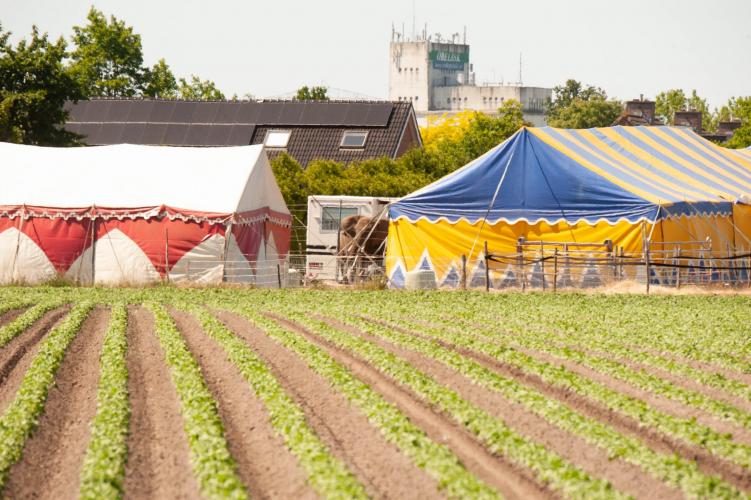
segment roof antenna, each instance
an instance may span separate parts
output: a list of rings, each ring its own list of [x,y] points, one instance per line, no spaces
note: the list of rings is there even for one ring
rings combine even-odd
[[[412,29],[413,27],[412,34],[412,40],[415,41],[416,39],[416,0],[413,0],[413,24]]]

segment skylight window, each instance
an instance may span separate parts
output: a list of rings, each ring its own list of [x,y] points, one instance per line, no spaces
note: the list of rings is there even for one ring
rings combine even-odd
[[[345,131],[343,135],[340,147],[346,149],[359,149],[364,148],[366,142],[367,136],[367,132]]]
[[[266,134],[264,142],[264,146],[271,148],[286,148],[288,144],[291,133],[291,131],[287,130],[269,130]]]

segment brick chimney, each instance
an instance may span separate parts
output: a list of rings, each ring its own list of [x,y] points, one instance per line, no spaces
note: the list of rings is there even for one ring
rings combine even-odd
[[[625,113],[628,115],[643,117],[646,122],[650,125],[655,125],[655,102],[643,99],[643,93],[638,100],[631,100],[626,102],[626,106]]]
[[[690,110],[692,111],[675,111],[673,123],[676,126],[690,127],[697,133],[702,133],[702,112],[700,111]]]
[[[718,132],[730,135],[741,126],[742,122],[739,120],[731,120],[727,121],[720,121],[718,124]]]

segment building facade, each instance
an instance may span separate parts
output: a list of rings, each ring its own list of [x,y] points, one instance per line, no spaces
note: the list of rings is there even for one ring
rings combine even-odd
[[[448,40],[441,40],[440,36],[427,36],[424,32],[414,40],[404,40],[402,34],[393,32],[389,48],[389,100],[411,102],[420,123],[424,125],[430,115],[450,114],[466,110],[477,110],[492,114],[506,101],[512,99],[521,102],[526,120],[537,126],[545,125],[545,105],[552,97],[552,89],[548,88],[525,86],[521,84],[476,84],[474,68],[470,61],[470,46],[464,41],[458,43],[458,34]]]

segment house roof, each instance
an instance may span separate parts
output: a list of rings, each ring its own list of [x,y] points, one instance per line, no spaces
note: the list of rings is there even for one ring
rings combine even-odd
[[[123,143],[180,146],[233,146],[263,143],[268,130],[289,130],[291,134],[286,149],[268,149],[270,157],[286,151],[304,166],[314,159],[323,158],[346,162],[384,156],[395,157],[406,128],[417,127],[411,103],[405,102],[360,101],[200,101],[130,99],[97,99],[68,104],[69,118],[65,126],[67,130],[83,136],[83,142],[89,145],[106,145]],[[368,132],[365,146],[360,149],[340,149],[343,132],[351,130]]]

